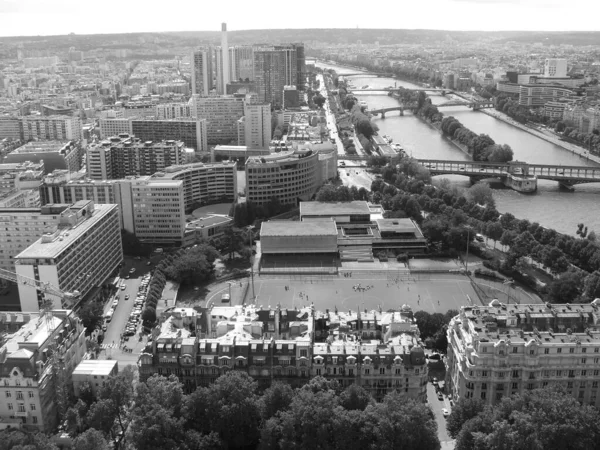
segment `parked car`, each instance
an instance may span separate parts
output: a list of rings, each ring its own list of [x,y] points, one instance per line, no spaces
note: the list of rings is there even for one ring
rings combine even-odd
[[[126,288],[126,285],[122,284],[124,285],[121,285],[120,289],[123,290],[127,289]]]
[[[443,394],[440,392],[438,392],[437,398],[439,399],[437,400],[443,401],[444,397],[443,399]]]
[[[120,300],[116,299],[112,302],[112,307],[115,308],[118,306],[119,301]]]
[[[128,295],[127,293],[124,297],[124,300],[128,300],[130,297],[129,293]]]
[[[450,415],[450,414],[449,410],[445,408],[442,408],[442,413],[445,419],[446,418]]]
[[[129,271],[130,275],[131,274],[135,273],[136,269],[135,268],[131,268]]]

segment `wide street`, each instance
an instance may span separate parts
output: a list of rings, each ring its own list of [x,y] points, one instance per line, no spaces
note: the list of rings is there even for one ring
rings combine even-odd
[[[451,412],[450,402],[446,395],[443,396],[443,400],[439,400],[434,385],[430,382],[427,383],[427,402],[430,406],[434,414],[438,430],[437,436],[442,444],[442,450],[446,448],[454,448],[454,442],[447,432],[446,427],[446,422],[447,420],[443,415],[442,409],[444,408]]]

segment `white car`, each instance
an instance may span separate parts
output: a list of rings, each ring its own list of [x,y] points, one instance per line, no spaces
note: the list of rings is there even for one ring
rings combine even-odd
[[[123,290],[127,289],[126,288],[126,285],[121,285],[120,289]]]
[[[446,418],[450,415],[450,414],[449,410],[445,408],[442,408],[442,413],[445,419]]]
[[[118,306],[119,301],[120,300],[116,299],[112,302],[112,307],[115,308]]]

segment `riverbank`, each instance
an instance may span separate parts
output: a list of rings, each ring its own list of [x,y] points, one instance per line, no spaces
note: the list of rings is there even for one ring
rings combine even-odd
[[[417,114],[413,114],[413,116],[418,118],[422,122],[426,124],[431,128],[437,131],[442,137],[442,138],[468,156],[470,160],[473,160],[472,155],[468,150],[467,146],[456,141],[450,138],[443,133],[440,127],[437,126],[426,119]]]
[[[515,121],[507,115],[491,108],[489,109],[482,109],[478,111],[481,112],[496,119],[500,120],[548,142],[549,142],[570,152],[595,163],[600,164],[600,158],[594,155],[589,154],[589,152],[579,146],[563,141],[557,136],[550,132],[545,133],[533,128]]]

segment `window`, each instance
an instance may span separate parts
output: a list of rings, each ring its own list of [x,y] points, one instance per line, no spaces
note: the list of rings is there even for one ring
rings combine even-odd
[[[5,392],[6,398],[10,398],[11,396],[11,392],[9,391],[7,391]]]
[[[575,377],[575,371],[573,370],[569,370],[568,373],[568,377],[571,378]]]
[[[593,381],[592,384],[592,388],[598,388],[598,381]]]
[[[586,353],[587,352],[587,348],[583,347],[585,348],[582,348],[582,353]]]
[[[548,386],[548,381],[547,383],[546,381],[542,383],[542,387],[544,387],[544,388]]]
[[[527,385],[527,389],[530,390],[534,389],[534,384],[532,383],[528,383]]]
[[[370,373],[370,369],[365,369],[365,375],[369,375]]]
[[[13,410],[13,405],[12,403],[9,403],[7,404],[8,410]]]
[[[582,370],[581,375],[583,377],[587,376],[587,370]]]
[[[561,370],[557,370],[556,372],[556,376],[559,377],[563,376],[562,375],[562,371]]]
[[[600,352],[600,348],[594,348],[594,353],[599,353]]]
[[[487,383],[482,383],[481,388],[482,390],[486,390],[487,388]]]
[[[517,347],[513,347],[512,349],[512,353],[516,353],[518,352],[518,348]]]
[[[383,375],[385,374],[385,368],[380,368],[380,374]]]
[[[354,376],[353,369],[349,369],[348,371],[348,375],[350,376]]]
[[[26,412],[25,408],[25,404],[23,403],[19,403],[18,406],[18,412]]]
[[[562,353],[562,348],[558,348],[557,351],[557,353]]]
[[[549,354],[549,348],[545,348],[544,350],[544,354]]]
[[[23,400],[23,392],[21,391],[17,391],[16,396],[17,400]]]
[[[512,384],[512,389],[518,389],[518,383],[514,382]]]
[[[33,416],[32,418],[32,422],[33,424],[37,424],[38,423],[38,419],[37,416]]]
[[[587,358],[582,358],[581,361],[582,364],[586,364]]]
[[[569,353],[574,353],[575,348],[574,350],[574,348],[570,348],[569,351]]]
[[[504,350],[502,349],[499,350],[499,355],[504,355]]]
[[[37,410],[36,409],[36,405],[32,403],[31,405],[30,403],[30,409],[33,411]]]
[[[499,372],[498,375],[499,378],[504,378],[505,376],[505,372]]]
[[[519,376],[519,371],[517,370],[513,370],[512,373],[512,377],[514,378],[518,378]]]
[[[315,370],[317,371],[316,372],[317,376],[320,376],[321,374],[321,369],[319,368]]]
[[[598,376],[600,375],[600,371],[598,370],[594,370],[594,376]]]
[[[501,400],[503,395],[501,394],[503,393],[497,393],[496,396],[496,400],[499,401]]]
[[[481,394],[480,395],[481,399],[485,400],[486,398],[486,392],[481,392]]]
[[[395,369],[395,374],[397,375],[401,375],[401,369],[397,369],[399,368]]]
[[[32,391],[28,391],[28,394],[29,398],[34,398],[34,392]]]
[[[567,387],[568,389],[572,389],[573,387],[573,383],[574,382],[571,381],[567,382]]]
[[[529,374],[529,379],[535,379],[535,373],[531,372]]]
[[[483,370],[485,371],[482,371],[482,377],[487,377],[488,375],[488,374],[487,370]]]

